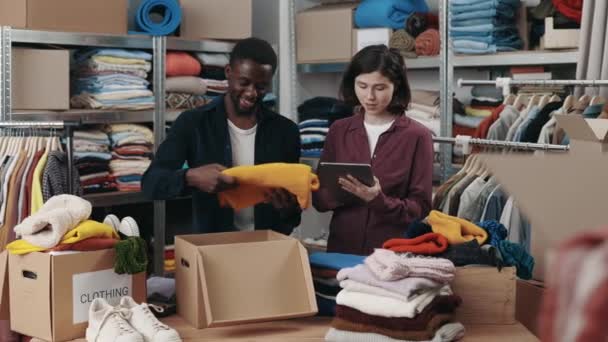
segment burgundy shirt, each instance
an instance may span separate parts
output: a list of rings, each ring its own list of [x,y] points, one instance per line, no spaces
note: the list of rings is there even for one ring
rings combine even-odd
[[[360,114],[334,122],[327,135],[322,155],[321,162],[363,163],[371,164],[374,175],[379,179],[382,191],[376,198],[367,204],[362,201],[345,205],[339,204],[321,183],[321,189],[313,194],[313,204],[316,209],[322,212],[333,210],[327,249],[331,252],[364,255],[372,254],[374,248],[379,248],[388,239],[403,236],[408,226],[412,221],[426,217],[430,211],[432,198],[433,146],[431,133],[426,127],[405,116],[398,117],[390,128],[379,137],[373,157],[371,155],[366,131],[364,126],[363,115]]]

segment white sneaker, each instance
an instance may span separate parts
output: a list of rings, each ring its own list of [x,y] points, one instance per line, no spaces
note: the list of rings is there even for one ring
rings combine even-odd
[[[145,342],[180,342],[182,341],[177,331],[160,322],[151,311],[146,303],[138,304],[134,301],[132,297],[127,296],[121,298],[120,307],[126,309],[130,310],[131,314],[129,321],[131,325],[143,335]]]
[[[119,231],[123,234],[130,237],[134,236],[139,238],[140,234],[137,222],[131,217],[124,217],[121,222],[118,228]]]
[[[89,311],[89,325],[86,331],[86,338],[87,342],[144,342],[143,336],[132,327],[128,321],[128,317],[132,314],[129,310],[113,307],[104,299],[96,297],[90,306]]]
[[[113,214],[109,214],[104,218],[103,223],[110,226],[118,233],[120,225],[120,221],[118,217],[117,216]]]

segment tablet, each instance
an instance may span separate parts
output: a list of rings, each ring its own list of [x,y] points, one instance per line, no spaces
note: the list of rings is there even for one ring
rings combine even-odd
[[[374,178],[370,164],[342,163],[320,162],[317,172],[319,177],[321,187],[327,189],[339,200],[344,200],[349,197],[355,196],[342,189],[341,185],[338,182],[339,177],[346,178],[347,175],[351,175],[367,186],[372,186],[374,183]]]

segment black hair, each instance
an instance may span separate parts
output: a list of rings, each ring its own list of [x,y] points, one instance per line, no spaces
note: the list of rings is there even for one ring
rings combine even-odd
[[[234,47],[230,55],[230,64],[233,65],[236,60],[251,60],[259,64],[266,65],[270,65],[272,68],[273,74],[277,67],[277,56],[273,48],[267,41],[257,38],[251,37],[239,41]]]
[[[353,57],[344,74],[342,80],[340,87],[340,94],[341,98],[345,103],[354,107],[361,106],[355,92],[355,79],[361,74],[378,72],[389,79],[394,84],[394,90],[391,102],[387,108],[390,113],[398,115],[403,114],[409,105],[411,98],[411,93],[404,60],[400,53],[395,49],[390,49],[385,45],[372,45],[361,50]]]

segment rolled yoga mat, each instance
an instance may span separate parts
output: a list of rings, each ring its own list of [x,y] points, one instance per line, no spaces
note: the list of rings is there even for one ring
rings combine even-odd
[[[177,0],[142,0],[136,12],[135,21],[137,27],[139,31],[130,31],[131,34],[138,34],[145,33],[156,36],[163,36],[173,34],[181,24],[182,14],[181,8]]]

